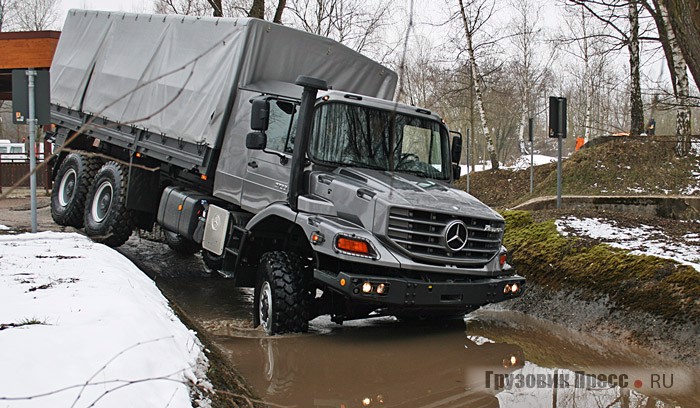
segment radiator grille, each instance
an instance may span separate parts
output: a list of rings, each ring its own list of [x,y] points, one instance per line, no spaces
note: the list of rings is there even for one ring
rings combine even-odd
[[[480,266],[485,264],[499,252],[503,235],[504,222],[500,221],[468,217],[461,217],[453,214],[418,210],[406,208],[395,207],[390,210],[386,237],[413,260],[437,264],[450,264]],[[461,250],[453,251],[446,246],[445,229],[456,220],[462,221],[467,229],[467,242]]]

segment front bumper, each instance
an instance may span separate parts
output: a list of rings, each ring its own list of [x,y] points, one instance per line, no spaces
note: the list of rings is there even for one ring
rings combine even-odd
[[[422,280],[414,279],[354,274],[343,272],[335,275],[316,269],[314,273],[314,278],[331,287],[353,301],[363,301],[391,306],[439,308],[452,309],[477,307],[519,297],[524,293],[525,285],[525,278],[518,275],[488,278],[480,278],[465,282],[427,282]],[[506,286],[512,287],[516,283],[520,288],[517,293],[505,293]],[[371,293],[363,293],[362,286],[368,282],[372,285]],[[377,293],[377,288],[380,284],[384,284],[385,293]]]

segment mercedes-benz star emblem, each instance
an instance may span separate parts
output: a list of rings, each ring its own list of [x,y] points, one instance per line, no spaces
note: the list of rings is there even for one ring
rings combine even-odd
[[[454,252],[458,252],[462,250],[466,245],[468,240],[468,231],[465,223],[459,220],[455,220],[446,225],[444,234],[445,240],[445,244],[448,249]]]

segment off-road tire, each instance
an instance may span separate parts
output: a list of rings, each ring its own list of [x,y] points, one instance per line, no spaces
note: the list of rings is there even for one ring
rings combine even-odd
[[[167,245],[174,251],[181,255],[192,255],[199,251],[202,248],[195,242],[185,238],[177,233],[163,229],[164,239]]]
[[[84,208],[87,196],[95,175],[103,163],[99,158],[89,158],[77,153],[69,153],[62,162],[57,173],[54,186],[51,192],[51,214],[55,223],[62,226],[70,226],[82,229],[84,221]]]
[[[84,214],[84,225],[86,234],[95,241],[113,247],[118,247],[127,241],[133,230],[133,212],[126,208],[127,177],[128,171],[126,166],[110,160],[102,166],[95,176],[86,200]]]
[[[299,333],[308,331],[310,296],[308,286],[308,278],[299,257],[290,253],[278,251],[274,251],[263,254],[259,266],[258,282],[256,286],[254,300],[254,326],[262,325],[268,335],[287,333]],[[265,304],[264,288],[266,284],[270,287],[268,304]],[[260,310],[268,310],[266,325]],[[269,309],[264,308],[269,305]]]

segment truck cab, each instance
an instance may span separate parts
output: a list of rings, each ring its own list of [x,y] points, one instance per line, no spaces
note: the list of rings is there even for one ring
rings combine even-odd
[[[256,215],[226,230],[239,228],[239,236],[231,240],[220,226],[226,210],[210,204],[216,215],[207,217],[202,248],[233,262],[223,262],[223,272],[255,288],[256,320],[270,333],[305,330],[311,318],[329,313],[336,322],[372,316],[392,315],[404,318],[436,318],[459,317],[481,306],[521,296],[525,282],[506,262],[506,250],[501,244],[506,223],[500,215],[465,192],[454,188],[451,183],[459,176],[458,163],[461,152],[461,135],[452,138],[443,120],[431,111],[384,100],[340,91],[321,91],[306,85],[308,103],[263,94],[251,99],[251,131],[245,139],[248,150],[246,169],[241,174],[241,210]],[[258,268],[246,271],[244,266],[253,259]],[[300,175],[294,183],[295,171]]]

